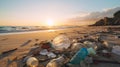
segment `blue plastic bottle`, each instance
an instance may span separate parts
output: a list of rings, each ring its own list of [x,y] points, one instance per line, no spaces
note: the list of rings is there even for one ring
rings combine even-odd
[[[72,58],[70,61],[71,64],[80,64],[81,61],[85,59],[85,58],[88,54],[88,52],[86,48],[81,48]]]

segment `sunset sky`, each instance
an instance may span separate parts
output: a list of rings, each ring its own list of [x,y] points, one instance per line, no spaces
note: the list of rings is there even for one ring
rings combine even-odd
[[[89,24],[88,22],[91,22],[90,23],[105,16],[109,16],[112,17],[112,14],[117,11],[120,10],[120,0],[0,0],[0,25],[7,26],[11,25],[14,26],[14,25],[21,26],[37,26],[46,25],[52,23],[54,25],[74,24],[86,24],[86,21]],[[97,19],[96,17],[97,15]],[[71,22],[68,22],[69,21]]]

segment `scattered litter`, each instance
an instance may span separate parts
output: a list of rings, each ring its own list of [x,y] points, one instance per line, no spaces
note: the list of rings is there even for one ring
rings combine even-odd
[[[92,48],[88,48],[87,50],[89,55],[96,55],[96,51]]]
[[[39,63],[37,59],[34,57],[29,57],[26,62],[27,66],[32,67],[37,67]]]
[[[120,46],[113,46],[112,52],[118,55],[120,55]]]
[[[53,39],[53,46],[56,50],[60,50],[63,51],[63,50],[68,48],[70,45],[70,41],[68,37],[64,35],[61,35],[57,36],[57,37]]]
[[[109,45],[107,41],[103,41],[104,48],[105,47],[107,47],[108,49]]]
[[[103,53],[108,53],[108,51],[106,50],[102,50]]]
[[[44,49],[40,51],[40,54],[43,55],[47,55],[48,53],[47,49]]]
[[[59,57],[55,59],[52,59],[47,65],[46,67],[60,67],[64,64],[65,58],[62,56]]]
[[[79,50],[81,47],[82,49],[83,44],[81,43],[74,43],[72,44],[70,50],[71,48],[71,51],[75,52]]]
[[[25,46],[31,42],[33,40],[30,40],[26,41],[23,45],[22,43],[21,47]]]
[[[69,39],[66,35],[62,34],[54,38],[53,40],[49,41],[45,41],[39,42],[39,39],[35,39],[36,43],[36,45],[32,47],[31,48],[29,52],[23,57],[19,59],[17,57],[17,60],[22,60],[20,61],[22,66],[20,67],[90,67],[90,66],[95,64],[96,63],[109,63],[120,64],[119,62],[120,50],[120,46],[115,46],[102,39],[99,41],[96,39],[94,39],[94,36],[90,36],[90,34],[83,37],[86,37],[80,39],[79,37],[74,39]],[[14,49],[0,53],[0,55],[5,54],[11,52],[13,52],[18,49],[16,48]],[[118,55],[118,59],[117,60],[111,57],[113,57],[114,56],[111,54]],[[25,44],[21,45],[21,47],[24,46],[30,42],[32,41],[30,40],[28,40]],[[110,50],[108,49],[112,47],[112,50]],[[110,60],[111,58],[113,59],[111,60]],[[88,38],[90,39],[85,39]],[[16,62],[16,57],[15,60]],[[101,58],[102,56],[102,60]]]
[[[93,63],[93,58],[88,56],[85,58],[85,62],[89,64],[89,63]]]
[[[95,49],[97,49],[97,46],[94,42],[86,41],[85,40],[84,44],[87,48],[91,48],[91,47]]]
[[[88,54],[88,52],[86,48],[81,48],[72,58],[70,61],[71,64],[78,64],[85,59]]]
[[[48,49],[52,47],[52,43],[51,42],[43,41],[39,44],[42,45],[41,48],[46,49]]]
[[[77,43],[79,41],[77,39],[73,39],[72,41],[73,43]]]
[[[50,52],[46,55],[50,58],[55,58],[56,56],[54,53]]]

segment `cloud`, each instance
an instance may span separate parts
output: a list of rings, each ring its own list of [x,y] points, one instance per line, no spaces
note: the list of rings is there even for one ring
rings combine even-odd
[[[119,10],[120,10],[120,7],[114,7],[116,8],[111,8],[103,9],[102,11],[98,11],[89,13],[85,14],[87,13],[81,15],[85,15],[83,16],[78,16],[74,18],[70,19],[73,21],[82,22],[80,21],[84,22],[82,21],[89,21],[87,22],[92,21],[96,21],[105,17],[113,17],[113,14]]]

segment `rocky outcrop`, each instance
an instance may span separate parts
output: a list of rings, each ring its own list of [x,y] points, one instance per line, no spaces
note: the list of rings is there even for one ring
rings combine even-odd
[[[100,26],[113,25],[120,25],[120,10],[118,11],[116,13],[115,12],[113,16],[115,16],[113,18],[105,17],[102,19],[101,19],[94,24],[92,25],[95,26]]]

